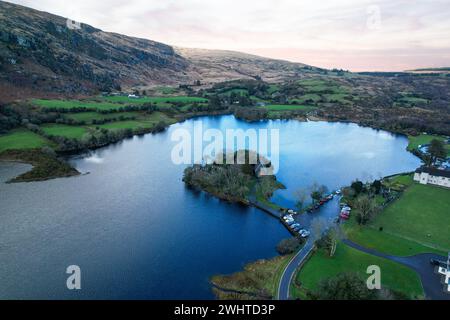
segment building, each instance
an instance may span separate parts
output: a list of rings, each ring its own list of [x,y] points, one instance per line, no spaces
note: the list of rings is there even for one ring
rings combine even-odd
[[[421,167],[415,171],[414,177],[414,181],[416,181],[422,184],[428,184],[440,186],[450,188],[450,171],[444,170],[428,167]]]

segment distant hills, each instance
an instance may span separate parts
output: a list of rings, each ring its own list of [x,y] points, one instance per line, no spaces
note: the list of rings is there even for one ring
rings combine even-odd
[[[303,64],[265,58],[239,52],[177,48],[159,42],[106,32],[85,24],[68,26],[66,18],[39,11],[22,6],[0,1],[0,91],[2,100],[15,99],[28,96],[45,95],[54,96],[72,94],[88,95],[94,92],[141,86],[189,84],[199,81],[203,83],[212,83],[235,79],[250,78],[262,78],[267,81],[278,81],[306,73],[315,72],[316,69]]]

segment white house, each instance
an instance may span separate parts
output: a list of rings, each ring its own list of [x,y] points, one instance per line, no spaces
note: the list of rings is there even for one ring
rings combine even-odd
[[[450,188],[450,171],[433,168],[427,167],[421,167],[415,171],[414,177],[414,181],[416,181],[422,184],[428,184],[440,186]]]

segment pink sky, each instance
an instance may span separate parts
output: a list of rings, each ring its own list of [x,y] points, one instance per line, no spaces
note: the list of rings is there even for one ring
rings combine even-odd
[[[114,0],[104,1],[80,0],[71,2],[50,0],[14,0],[13,2],[87,23],[104,30],[150,39],[178,46],[200,48],[236,50],[276,58],[305,63],[321,67],[348,69],[354,71],[378,70],[383,71],[394,71],[425,67],[450,66],[450,6],[447,0],[328,0],[260,0],[256,1],[232,0]]]

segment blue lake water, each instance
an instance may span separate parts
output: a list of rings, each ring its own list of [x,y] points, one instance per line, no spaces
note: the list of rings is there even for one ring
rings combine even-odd
[[[275,245],[289,234],[277,220],[258,210],[224,202],[204,194],[186,189],[181,179],[185,166],[176,166],[171,160],[171,152],[175,143],[170,140],[173,130],[184,128],[191,131],[196,122],[201,121],[205,128],[229,129],[274,128],[280,131],[280,157],[278,179],[288,187],[274,195],[274,201],[290,207],[294,202],[294,191],[317,182],[334,189],[347,184],[357,178],[364,180],[412,170],[421,164],[419,160],[406,151],[407,141],[404,137],[351,124],[318,122],[278,121],[248,123],[237,120],[232,116],[200,118],[173,125],[165,133],[135,137],[96,151],[91,154],[72,158],[71,163],[82,172],[91,173],[83,176],[32,183],[10,184],[0,183],[0,298],[123,299],[213,299],[208,280],[213,274],[237,272],[249,261],[276,256]],[[66,268],[70,265],[79,265],[82,272],[82,290],[69,292],[66,287]],[[4,163],[0,165],[0,179],[4,181],[25,170],[30,166]],[[331,203],[322,213],[330,217],[335,214]]]

